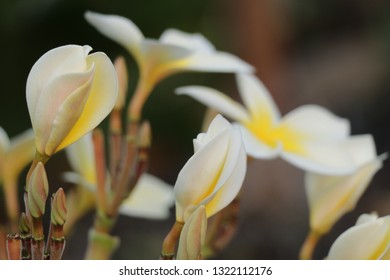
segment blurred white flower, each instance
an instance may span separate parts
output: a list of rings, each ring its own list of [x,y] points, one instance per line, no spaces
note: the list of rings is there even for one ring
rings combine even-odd
[[[334,175],[349,173],[357,169],[349,153],[345,151],[344,143],[350,133],[350,126],[348,120],[339,118],[324,108],[314,105],[301,106],[282,117],[270,94],[263,84],[254,76],[246,74],[237,74],[239,92],[246,108],[217,90],[200,86],[189,86],[178,88],[176,93],[188,95],[237,122],[241,129],[246,150],[249,156],[256,158],[269,159],[279,156],[296,166],[308,171]]]

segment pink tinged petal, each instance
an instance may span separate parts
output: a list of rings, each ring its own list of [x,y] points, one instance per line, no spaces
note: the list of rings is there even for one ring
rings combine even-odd
[[[188,33],[175,29],[166,29],[161,35],[159,40],[160,42],[174,45],[182,47],[195,52],[211,53],[215,51],[215,47],[201,34],[197,33],[193,34]]]
[[[184,63],[177,66],[177,69],[185,70],[198,71],[210,72],[229,73],[251,73],[255,71],[253,66],[234,55],[229,53],[223,52],[206,53],[200,52],[196,52],[188,58]]]
[[[281,126],[285,126],[302,135],[305,141],[319,141],[323,142],[344,140],[350,135],[350,122],[346,119],[340,118],[321,106],[313,105],[305,105],[297,108],[284,116],[281,122]]]
[[[172,207],[174,203],[173,187],[160,179],[150,174],[144,173],[141,177],[132,193],[124,200],[119,209],[119,214],[135,217],[154,219],[167,219],[170,215],[170,207]]]
[[[187,95],[195,99],[205,105],[212,108],[221,113],[227,117],[233,120],[241,122],[249,122],[249,116],[244,107],[240,104],[224,94],[214,89],[206,87],[200,86],[188,86],[186,87],[181,87],[176,89],[174,93],[181,95]]]
[[[29,112],[33,125],[35,121],[34,117],[38,101],[45,87],[55,79],[63,75],[74,73],[79,73],[85,71],[87,67],[85,60],[86,53],[91,49],[87,46],[67,45],[53,49],[44,54],[33,66],[29,74],[26,86],[26,98]]]
[[[180,236],[176,260],[196,260],[200,258],[202,254],[202,249],[204,246],[207,228],[207,220],[205,207],[201,204],[192,214],[184,225],[182,230]]]
[[[210,200],[206,199],[203,203],[206,207],[207,218],[218,212],[230,204],[240,191],[246,174],[247,160],[246,152],[242,143],[239,131],[233,131],[230,140],[229,149],[225,163],[225,165],[214,191],[210,196]]]
[[[138,61],[139,57],[139,45],[144,38],[143,34],[135,24],[127,18],[115,15],[106,15],[94,12],[88,11],[85,14],[85,19],[101,33],[124,47],[130,51]]]
[[[245,148],[247,154],[252,157],[258,159],[272,159],[278,157],[281,151],[281,145],[279,145],[275,148],[270,147],[270,146],[263,142],[258,138],[250,131],[245,127],[240,124],[237,123],[232,125],[240,128]]]
[[[36,135],[37,149],[40,153],[50,155],[55,152],[57,147],[75,123],[81,114],[89,94],[94,72],[93,66],[88,72],[73,74],[69,74],[58,77],[51,82],[45,87],[38,100],[38,106],[33,117],[35,121],[33,127]]]
[[[104,53],[98,52],[87,57],[87,61],[89,65],[95,65],[95,71],[89,95],[81,115],[69,133],[57,148],[56,151],[57,151],[71,144],[100,124],[112,110],[116,101],[118,93],[118,83],[115,69],[109,58]]]
[[[226,155],[229,145],[229,131],[226,130],[200,149],[190,158],[179,173],[174,189],[176,204],[176,217],[178,221],[184,221],[191,213],[200,202],[212,194],[225,165]]]
[[[338,237],[331,247],[327,259],[338,260],[368,260],[381,258],[387,252],[390,242],[390,221],[389,217],[384,217],[371,222],[360,224],[350,228]]]
[[[346,213],[354,209],[359,199],[367,188],[373,177],[382,166],[382,161],[379,157],[362,166],[351,174],[342,176],[334,176],[311,173],[307,173],[305,177],[305,187],[308,199],[310,211],[310,223],[312,229],[320,233],[327,233],[333,225]]]
[[[271,128],[279,122],[281,116],[278,108],[273,99],[271,95],[265,86],[257,77],[253,75],[238,74],[236,76],[239,92],[244,103],[247,108],[252,119],[256,124],[257,127],[265,129]]]

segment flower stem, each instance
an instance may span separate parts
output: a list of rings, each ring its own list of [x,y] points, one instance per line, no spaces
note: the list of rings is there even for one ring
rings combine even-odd
[[[110,258],[113,253],[118,247],[120,242],[118,238],[110,235],[110,234],[98,231],[92,228],[89,232],[88,237],[89,242],[88,247],[86,254],[85,259],[90,260],[106,260]]]
[[[301,248],[299,256],[301,260],[308,260],[312,259],[314,250],[321,236],[321,235],[316,232],[311,230],[305,240]]]
[[[173,260],[175,257],[175,252],[176,246],[180,236],[180,234],[183,228],[184,224],[185,223],[181,222],[176,221],[170,231],[165,238],[163,242],[161,254],[160,258],[163,260]]]
[[[7,246],[7,256],[9,260],[21,260],[22,256],[22,243],[19,235],[17,234],[9,234],[7,237],[6,248]]]

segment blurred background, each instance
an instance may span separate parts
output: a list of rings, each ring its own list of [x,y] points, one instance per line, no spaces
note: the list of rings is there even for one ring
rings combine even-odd
[[[266,84],[283,114],[303,104],[318,104],[351,121],[353,134],[371,133],[376,141],[378,154],[390,151],[390,2],[383,0],[331,0],[327,1],[299,0],[212,0],[181,1],[177,0],[154,1],[116,0],[0,0],[0,59],[1,63],[0,124],[12,137],[31,127],[25,100],[25,83],[31,67],[42,54],[53,48],[66,44],[91,45],[95,51],[103,51],[112,59],[119,55],[126,56],[130,74],[130,93],[134,89],[138,73],[132,57],[122,48],[99,33],[84,20],[83,15],[86,10],[122,15],[132,20],[142,31],[146,37],[157,38],[167,28],[176,28],[188,32],[199,32],[206,36],[218,49],[236,54],[256,67],[258,77]],[[308,230],[308,212],[303,183],[303,172],[281,160],[250,162],[243,190],[238,231],[229,246],[215,258],[221,259],[296,259]],[[200,130],[205,107],[186,96],[174,96],[174,89],[179,86],[196,84],[214,87],[239,100],[233,74],[182,73],[170,77],[158,84],[144,108],[144,118],[151,121],[153,136],[153,144],[149,172],[173,185],[182,166],[192,154],[192,140]],[[115,255],[115,259],[158,259],[162,241],[174,221],[174,209],[169,221],[154,221],[125,217],[120,217],[114,233],[122,239],[122,245]],[[338,235],[353,224],[361,213],[377,211],[380,216],[390,214],[390,165],[386,160],[384,166],[377,174],[355,210],[344,216],[320,242],[314,256],[318,259],[323,258]],[[77,226],[75,234],[69,236],[64,259],[82,259],[86,244],[87,231],[92,222],[93,213],[89,213]],[[67,185],[62,182],[61,173],[70,169],[62,152],[49,161],[47,166],[50,184],[54,188]]]

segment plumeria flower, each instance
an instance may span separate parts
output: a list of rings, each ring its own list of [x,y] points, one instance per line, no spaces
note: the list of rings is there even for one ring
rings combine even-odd
[[[327,259],[334,260],[365,260],[386,259],[390,259],[390,216],[380,217],[380,218],[375,214],[363,214],[358,219],[355,226],[351,227],[339,236],[333,244],[330,249]]]
[[[241,188],[246,172],[246,155],[239,129],[233,128],[229,122],[220,115],[217,115],[211,123],[206,133],[200,133],[194,141],[194,155],[189,159],[180,172],[174,187],[176,206],[176,221],[185,223],[188,218],[200,205],[204,205],[207,217],[210,217],[228,205],[236,196]]]
[[[174,29],[169,29],[162,33],[158,40],[146,38],[135,24],[128,19],[117,15],[106,15],[88,11],[85,15],[86,20],[99,31],[104,35],[116,42],[125,48],[130,52],[138,64],[140,72],[140,80],[139,84],[142,88],[142,102],[144,102],[152,89],[159,81],[172,74],[185,71],[226,72],[253,72],[253,67],[234,55],[224,52],[217,51],[213,45],[201,34],[190,34]]]
[[[246,107],[235,101],[217,90],[200,86],[190,86],[178,88],[175,93],[188,95],[209,107],[213,108],[236,122],[241,129],[246,150],[249,156],[256,158],[269,159],[279,156],[296,166],[305,170],[328,174],[344,174],[352,172],[356,167],[349,153],[345,151],[344,141],[350,136],[350,126],[348,121],[336,116],[324,108],[314,105],[306,105],[299,107],[282,117],[274,101],[265,86],[254,76],[247,74],[237,74],[237,81],[240,95]]]
[[[350,153],[358,169],[354,172],[350,174],[336,176],[319,174],[310,172],[306,173],[305,180],[305,187],[310,209],[310,224],[311,230],[321,235],[327,233],[334,224],[346,213],[354,209],[359,199],[367,188],[371,180],[375,174],[382,166],[383,156],[377,158],[375,144],[371,135],[352,136],[347,142],[346,148]]]
[[[98,125],[107,116],[114,106],[118,93],[117,77],[115,69],[109,58],[104,53],[100,52],[89,54],[92,49],[88,46],[66,45],[51,50],[46,53],[35,63],[30,72],[27,80],[26,91],[27,104],[34,132],[37,152],[43,157],[47,157],[71,144]]]
[[[169,210],[174,202],[173,191],[171,186],[160,179],[150,174],[144,173],[138,181],[134,189],[126,199],[124,200],[119,208],[119,213],[129,216],[152,219],[164,219],[168,218],[170,214]],[[92,134],[90,132],[72,145],[65,149],[68,158],[71,166],[75,172],[68,172],[64,174],[65,180],[76,184],[88,190],[91,196],[96,190],[96,178],[95,159],[93,147]]]
[[[35,153],[35,149],[34,134],[32,128],[22,133],[11,139],[10,140],[4,129],[0,127],[0,186],[3,185],[6,198],[5,200],[7,204],[8,214],[13,221],[17,221],[19,213],[17,201],[18,201],[18,183],[19,175],[28,164],[33,160]]]

